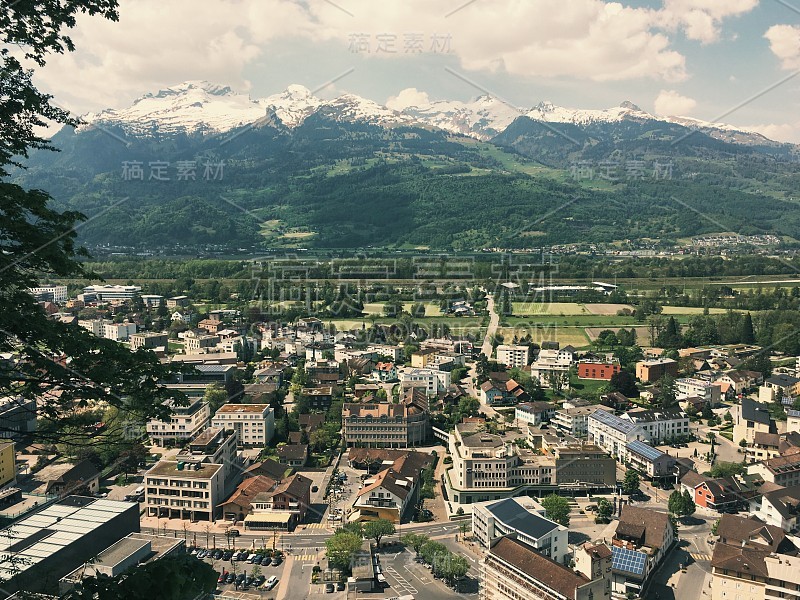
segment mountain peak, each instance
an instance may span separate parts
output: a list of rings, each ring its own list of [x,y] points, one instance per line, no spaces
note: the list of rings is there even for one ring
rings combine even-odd
[[[637,105],[630,101],[627,100],[622,102],[619,106],[623,108],[639,112],[643,112],[641,108]]]
[[[297,100],[306,99],[311,97],[312,95],[311,91],[306,87],[302,85],[298,84],[292,84],[287,87],[284,93],[290,98]]]

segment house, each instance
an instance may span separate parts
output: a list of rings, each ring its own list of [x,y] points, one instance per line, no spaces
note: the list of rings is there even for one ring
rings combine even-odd
[[[327,410],[331,406],[333,395],[333,386],[319,386],[321,387],[305,388],[301,389],[301,395],[307,399],[311,409]]]
[[[592,580],[585,574],[574,571],[563,565],[548,558],[512,536],[504,536],[496,540],[482,562],[482,582],[481,597],[493,600],[607,600],[610,596],[610,580],[604,565],[610,560],[606,552],[596,551],[589,554],[588,560],[580,562],[582,566],[589,566],[588,571],[599,576]]]
[[[294,470],[271,459],[267,459],[263,461],[253,463],[244,469],[244,475],[248,477],[260,475],[274,480],[278,483],[293,473]]]
[[[745,450],[748,457],[753,462],[770,459],[780,455],[781,436],[776,433],[767,433],[759,431],[755,433],[753,445]]]
[[[793,598],[800,587],[800,563],[796,546],[780,528],[766,524],[754,517],[747,518],[731,515],[723,515],[719,522],[717,532],[720,540],[715,544],[711,562],[712,572],[711,597],[716,600],[727,598]]]
[[[796,485],[800,485],[800,452],[794,452],[790,454],[786,454],[770,459],[748,465],[748,474],[759,476],[763,481],[786,487],[791,487]]]
[[[310,492],[312,480],[300,474],[295,474],[279,484],[274,489],[257,494],[253,501],[253,509],[250,515],[244,518],[245,530],[251,530],[280,529],[288,531],[292,531],[298,523],[304,522],[310,506]]]
[[[515,415],[516,420],[532,425],[537,425],[550,421],[554,415],[556,411],[555,405],[545,402],[525,402],[516,406]]]
[[[478,503],[473,505],[472,516],[472,524],[473,538],[484,548],[489,549],[500,537],[512,534],[520,541],[562,565],[567,564],[572,557],[567,543],[568,528],[548,519],[544,507],[533,499],[526,496],[521,496],[502,500]]]
[[[773,390],[776,398],[789,397],[795,397],[800,395],[800,378],[791,376],[786,374],[775,374],[764,381],[764,386]]]
[[[258,494],[272,490],[276,487],[277,483],[275,480],[265,476],[248,477],[242,481],[230,497],[225,502],[220,505],[223,519],[232,521],[236,520],[241,521],[251,512],[254,499]]]
[[[325,422],[325,415],[318,413],[311,413],[309,414],[302,414],[298,416],[298,423],[301,430],[305,430],[309,432],[322,426]]]
[[[509,378],[501,378],[494,376],[489,376],[491,377],[480,386],[481,392],[481,400],[488,405],[503,405],[516,404],[520,402],[526,402],[529,398],[523,387],[513,379]]]
[[[394,363],[390,362],[387,363],[383,362],[379,362],[374,367],[371,375],[374,380],[381,381],[393,381],[397,379],[397,371]]]
[[[747,505],[750,499],[759,493],[733,477],[711,478],[692,471],[685,474],[680,481],[682,490],[688,491],[697,506],[720,512],[735,510]]]
[[[307,464],[309,455],[309,446],[306,444],[286,444],[277,448],[280,464],[295,467],[302,467]]]
[[[750,509],[753,514],[767,524],[777,527],[786,532],[796,534],[799,528],[800,512],[800,486],[794,486],[786,488],[775,486],[766,482],[760,490],[763,494],[752,499],[750,505]]]
[[[99,491],[100,473],[90,460],[85,459],[76,463],[57,477],[47,481],[45,494],[56,496],[62,498],[71,495],[93,495]]]
[[[615,598],[625,598],[631,593],[640,596],[651,573],[655,571],[671,549],[675,541],[674,530],[667,514],[652,510],[625,505],[622,510],[612,541],[612,593]]]

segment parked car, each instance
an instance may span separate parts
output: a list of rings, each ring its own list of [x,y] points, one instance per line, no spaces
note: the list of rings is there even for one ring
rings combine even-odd
[[[258,564],[258,565],[262,564],[263,559],[265,558],[264,555],[259,554],[258,553],[253,561],[253,564]]]
[[[224,571],[222,572],[221,572],[218,578],[218,583],[224,583],[228,573]]]
[[[272,558],[271,562],[271,566],[279,566],[281,563],[282,562],[280,557],[278,556],[276,556]]]
[[[276,576],[272,576],[267,579],[263,585],[263,589],[267,590],[271,590],[272,589],[276,586],[278,582],[278,578]]]
[[[341,581],[337,583],[336,586],[337,591],[344,591],[345,589],[345,584]]]
[[[254,587],[261,587],[264,583],[266,581],[266,577],[264,575],[260,575],[254,579]]]
[[[329,583],[325,584],[325,593],[333,593],[335,592],[335,588],[333,584],[332,583]]]
[[[226,535],[230,537],[236,537],[240,536],[240,532],[238,529],[230,528],[226,531]]]
[[[314,492],[318,492],[319,489],[317,485],[315,485],[311,487],[311,491]]]
[[[231,560],[232,556],[232,552],[230,551],[224,551],[222,556],[222,560],[224,561],[228,561]]]
[[[252,576],[247,576],[244,581],[244,583],[245,587],[249,587],[253,585],[254,579]]]
[[[253,563],[257,555],[256,553],[251,553],[247,558],[247,562],[251,564]]]
[[[225,583],[228,584],[232,584],[234,583],[236,578],[234,574],[233,573],[229,573],[226,578]]]

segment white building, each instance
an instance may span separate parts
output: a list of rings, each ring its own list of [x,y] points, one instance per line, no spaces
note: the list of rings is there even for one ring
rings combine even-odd
[[[434,369],[430,369],[419,368],[405,371],[402,375],[402,387],[425,387],[428,397],[436,396],[441,391],[447,390],[451,383],[451,373],[447,371],[442,371]]]
[[[153,444],[160,446],[165,445],[168,441],[177,442],[193,439],[203,431],[209,423],[210,414],[209,405],[200,398],[190,399],[190,404],[186,406],[177,406],[170,402],[172,411],[169,422],[157,420],[149,420],[146,426],[146,431]]]
[[[140,294],[142,287],[133,285],[129,286],[109,285],[91,285],[83,288],[84,294],[94,294],[98,301],[105,301],[123,299],[132,299],[135,295]]]
[[[682,400],[691,397],[698,397],[703,399],[708,402],[713,406],[719,405],[721,394],[721,389],[719,385],[708,381],[694,378],[682,378],[675,380],[676,400]]]
[[[161,460],[144,475],[145,491],[145,509],[149,517],[177,518],[194,521],[198,520],[215,521],[217,505],[224,499],[225,491],[224,472],[223,465],[196,461],[175,461]]]
[[[527,365],[530,361],[530,347],[525,345],[498,345],[496,351],[497,361],[505,365],[510,368],[521,368]]]
[[[60,303],[66,302],[68,297],[67,286],[63,285],[45,285],[33,288],[30,288],[29,291],[32,295],[51,302]]]
[[[559,431],[577,438],[585,438],[588,434],[588,424],[589,416],[598,410],[603,410],[607,412],[613,412],[612,408],[601,405],[593,405],[588,406],[569,408],[563,408],[556,411],[550,421],[551,425]]]
[[[226,404],[218,409],[212,420],[212,426],[228,429],[234,429],[237,433],[239,444],[243,446],[266,446],[274,436],[275,426],[274,408],[267,404]]]
[[[574,354],[565,350],[549,350],[545,349],[540,351],[538,357],[531,365],[531,377],[538,379],[543,385],[547,384],[548,377],[552,374],[557,374],[563,377],[567,376],[570,368],[574,361]]]
[[[119,323],[103,322],[103,337],[117,341],[127,341],[131,335],[136,333],[137,329],[135,323]]]
[[[489,549],[499,537],[515,533],[517,539],[560,564],[567,564],[572,556],[568,546],[568,528],[548,519],[544,507],[532,498],[525,496],[520,496],[502,500],[478,503],[473,505],[472,518],[472,526],[473,536],[483,548]]]
[[[653,445],[658,445],[669,439],[689,435],[689,418],[685,413],[676,410],[666,409],[633,412],[618,416],[606,411],[598,410],[588,416],[588,439],[601,447],[621,461],[628,460],[628,443],[637,440]]]

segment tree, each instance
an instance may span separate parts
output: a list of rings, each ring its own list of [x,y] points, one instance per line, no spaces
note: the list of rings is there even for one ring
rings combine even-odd
[[[683,501],[683,506],[682,517],[690,516],[695,513],[696,509],[696,505],[693,499],[687,490],[684,490],[682,495]]]
[[[51,97],[38,91],[32,82],[34,72],[29,66],[44,67],[50,54],[61,54],[74,49],[74,43],[63,31],[73,27],[79,14],[118,20],[116,0],[65,0],[57,3],[17,2],[8,4],[0,13],[0,191],[0,304],[7,309],[0,312],[0,352],[15,355],[15,369],[0,374],[0,396],[12,396],[37,402],[36,411],[41,426],[50,423],[56,427],[41,427],[36,439],[69,445],[76,442],[61,431],[80,421],[84,407],[105,402],[135,417],[168,419],[172,408],[164,402],[186,403],[184,395],[168,391],[160,382],[171,379],[173,367],[162,364],[152,351],[133,352],[114,341],[95,337],[85,329],[68,327],[49,318],[26,290],[49,278],[96,279],[79,258],[89,254],[75,245],[76,229],[85,216],[73,211],[59,212],[51,207],[51,196],[42,190],[27,190],[9,181],[9,167],[16,165],[34,149],[52,149],[52,145],[37,132],[46,122],[75,125],[77,121],[51,103]],[[104,435],[101,431],[92,441],[101,444]],[[19,60],[20,54],[30,63],[23,67]]]
[[[657,403],[663,408],[669,408],[673,406],[677,403],[677,394],[676,390],[675,379],[669,375],[664,375],[659,382],[659,392],[656,398]]]
[[[353,555],[360,550],[362,543],[362,538],[355,533],[342,529],[326,540],[326,552],[329,563],[332,567],[341,569],[349,572]]]
[[[641,481],[639,473],[634,470],[630,469],[626,471],[623,481],[622,488],[624,493],[629,495],[634,494],[639,491]]]
[[[669,495],[668,501],[668,511],[675,515],[680,515],[683,513],[684,503],[684,499],[680,491],[676,490]]]
[[[617,373],[613,374],[610,380],[610,387],[612,391],[616,391],[629,398],[639,397],[639,391],[636,385],[636,378],[630,373],[624,370]]]
[[[740,338],[741,343],[746,344],[752,344],[756,341],[751,314],[747,312],[742,320],[742,324]]]
[[[384,536],[393,535],[396,530],[394,524],[387,519],[376,519],[378,520],[366,522],[363,526],[363,534],[366,539],[374,539],[377,547],[380,548],[380,544],[381,540]]]
[[[228,395],[225,389],[221,386],[217,384],[212,384],[207,386],[204,395],[204,401],[208,403],[211,416],[215,414],[219,408],[225,404],[228,400]]]
[[[716,519],[711,528],[711,532],[713,535],[717,535],[720,522],[720,519]]]
[[[564,498],[554,493],[542,499],[541,504],[545,508],[548,518],[561,525],[568,527],[570,519],[570,507],[568,501]]]
[[[427,536],[422,534],[410,533],[402,536],[401,541],[406,547],[410,546],[414,550],[416,554],[419,554],[421,549],[424,544],[428,542],[430,538]]]
[[[597,519],[601,522],[606,523],[610,522],[614,509],[613,505],[608,499],[602,498],[598,503],[598,510]]]

